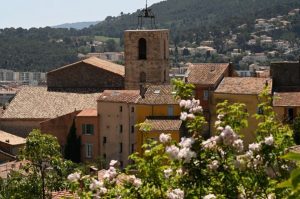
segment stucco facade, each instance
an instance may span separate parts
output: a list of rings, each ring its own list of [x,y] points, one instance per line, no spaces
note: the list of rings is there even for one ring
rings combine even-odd
[[[76,127],[76,132],[78,137],[80,137],[81,141],[81,161],[84,162],[96,160],[100,155],[100,140],[99,121],[97,111],[96,109],[86,109],[77,114],[75,121]]]
[[[101,156],[109,163],[110,160],[118,160],[123,167],[129,164],[128,156],[133,153],[136,149],[136,133],[135,129],[136,119],[135,115],[136,111],[134,104],[123,102],[98,102],[98,108],[100,128],[99,127],[101,137],[100,138],[100,148]]]

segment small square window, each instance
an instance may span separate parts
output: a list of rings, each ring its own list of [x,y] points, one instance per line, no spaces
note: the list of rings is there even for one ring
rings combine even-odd
[[[134,144],[132,144],[131,147],[131,153],[134,153]]]
[[[107,137],[103,137],[103,144],[107,143]]]
[[[123,125],[120,125],[120,133],[124,132],[123,131]]]
[[[131,126],[131,133],[134,133],[134,126]]]
[[[103,157],[104,161],[106,158],[106,154],[104,152]]]
[[[131,107],[131,112],[134,112],[134,107]]]
[[[123,110],[122,106],[119,106],[121,107],[119,108],[121,113]]]
[[[82,124],[82,134],[91,135],[95,134],[94,133],[94,125],[92,124]]]

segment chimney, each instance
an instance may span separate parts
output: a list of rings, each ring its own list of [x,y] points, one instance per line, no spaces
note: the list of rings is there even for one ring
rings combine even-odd
[[[140,84],[140,95],[144,100],[145,97],[146,89],[143,84]]]

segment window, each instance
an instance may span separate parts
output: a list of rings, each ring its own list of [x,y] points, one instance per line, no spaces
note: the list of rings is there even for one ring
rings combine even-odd
[[[123,131],[123,125],[120,125],[120,130],[119,128],[121,134]]]
[[[123,161],[122,160],[118,161],[120,162],[120,167],[123,168]]]
[[[107,143],[107,137],[103,137],[103,144]]]
[[[131,126],[131,133],[134,133],[134,126]]]
[[[82,134],[91,135],[95,134],[94,133],[94,125],[92,124],[82,124]]]
[[[292,121],[293,120],[295,116],[295,112],[294,108],[288,108],[287,111],[287,119],[288,121]]]
[[[106,154],[104,152],[103,157],[103,159],[106,160]]]
[[[203,100],[208,100],[209,96],[209,94],[208,90],[204,90],[203,96]]]
[[[119,107],[120,112],[122,112],[122,106]]]
[[[122,149],[123,147],[122,143],[119,143],[119,153],[122,153]]]
[[[168,108],[168,116],[174,116],[174,107],[171,105],[169,105]]]
[[[92,158],[92,151],[93,145],[91,144],[87,144],[85,145],[86,147],[86,158]]]
[[[140,38],[138,43],[139,57],[138,55],[139,60],[146,60],[147,58],[147,44],[146,39],[142,38]]]
[[[164,80],[162,81],[166,82],[166,70],[164,70],[164,75],[163,73],[164,77]]]
[[[134,107],[131,107],[131,112],[134,112]]]
[[[146,73],[145,72],[141,72],[140,75],[140,83],[145,83],[146,81]]]
[[[131,153],[134,153],[134,144],[132,144],[131,147]]]

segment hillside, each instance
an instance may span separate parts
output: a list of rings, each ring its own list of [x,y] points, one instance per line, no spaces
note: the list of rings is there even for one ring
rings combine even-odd
[[[258,18],[270,18],[279,15],[285,14],[294,8],[300,7],[300,0],[263,0],[265,1],[257,0],[192,0],[167,0],[153,5],[151,8],[157,17],[157,27],[162,28],[168,28],[171,30],[172,42],[177,42],[187,40],[192,41],[195,36],[197,40],[207,39],[211,34],[218,34],[222,31],[224,32],[233,31],[238,25],[245,24],[250,24]],[[137,13],[133,13],[116,17],[109,17],[104,21],[90,28],[93,33],[102,35],[119,37],[125,29],[133,28],[137,28]]]
[[[0,68],[30,71],[47,71],[65,64],[78,60],[77,53],[87,53],[91,51],[91,46],[97,43],[104,43],[101,47],[94,49],[98,52],[120,50],[119,44],[122,45],[123,31],[127,29],[133,29],[137,28],[137,12],[130,14],[125,14],[115,17],[108,17],[103,21],[95,25],[79,30],[72,28],[68,29],[64,28],[32,28],[28,30],[20,28],[16,29],[12,28],[0,30]],[[191,44],[198,44],[204,40],[213,39],[217,50],[222,53],[222,42],[230,32],[238,32],[238,25],[247,24],[247,27],[238,39],[239,47],[243,47],[246,40],[249,39],[249,33],[254,31],[254,23],[257,18],[269,18],[286,14],[292,9],[300,7],[300,0],[226,0],[168,0],[152,5],[151,8],[157,17],[157,28],[167,28],[171,30],[171,36],[170,41],[172,44],[176,43],[182,46],[186,43]],[[294,38],[300,38],[300,21],[297,21],[294,29],[289,30],[291,33]],[[100,41],[99,38],[111,38]],[[276,32],[274,36],[280,38]]]
[[[70,23],[66,23],[54,26],[51,27],[54,28],[68,28],[68,29],[72,28],[80,30],[84,28],[87,28],[92,25],[95,25],[99,23],[99,21],[94,21],[96,22],[80,22]]]

